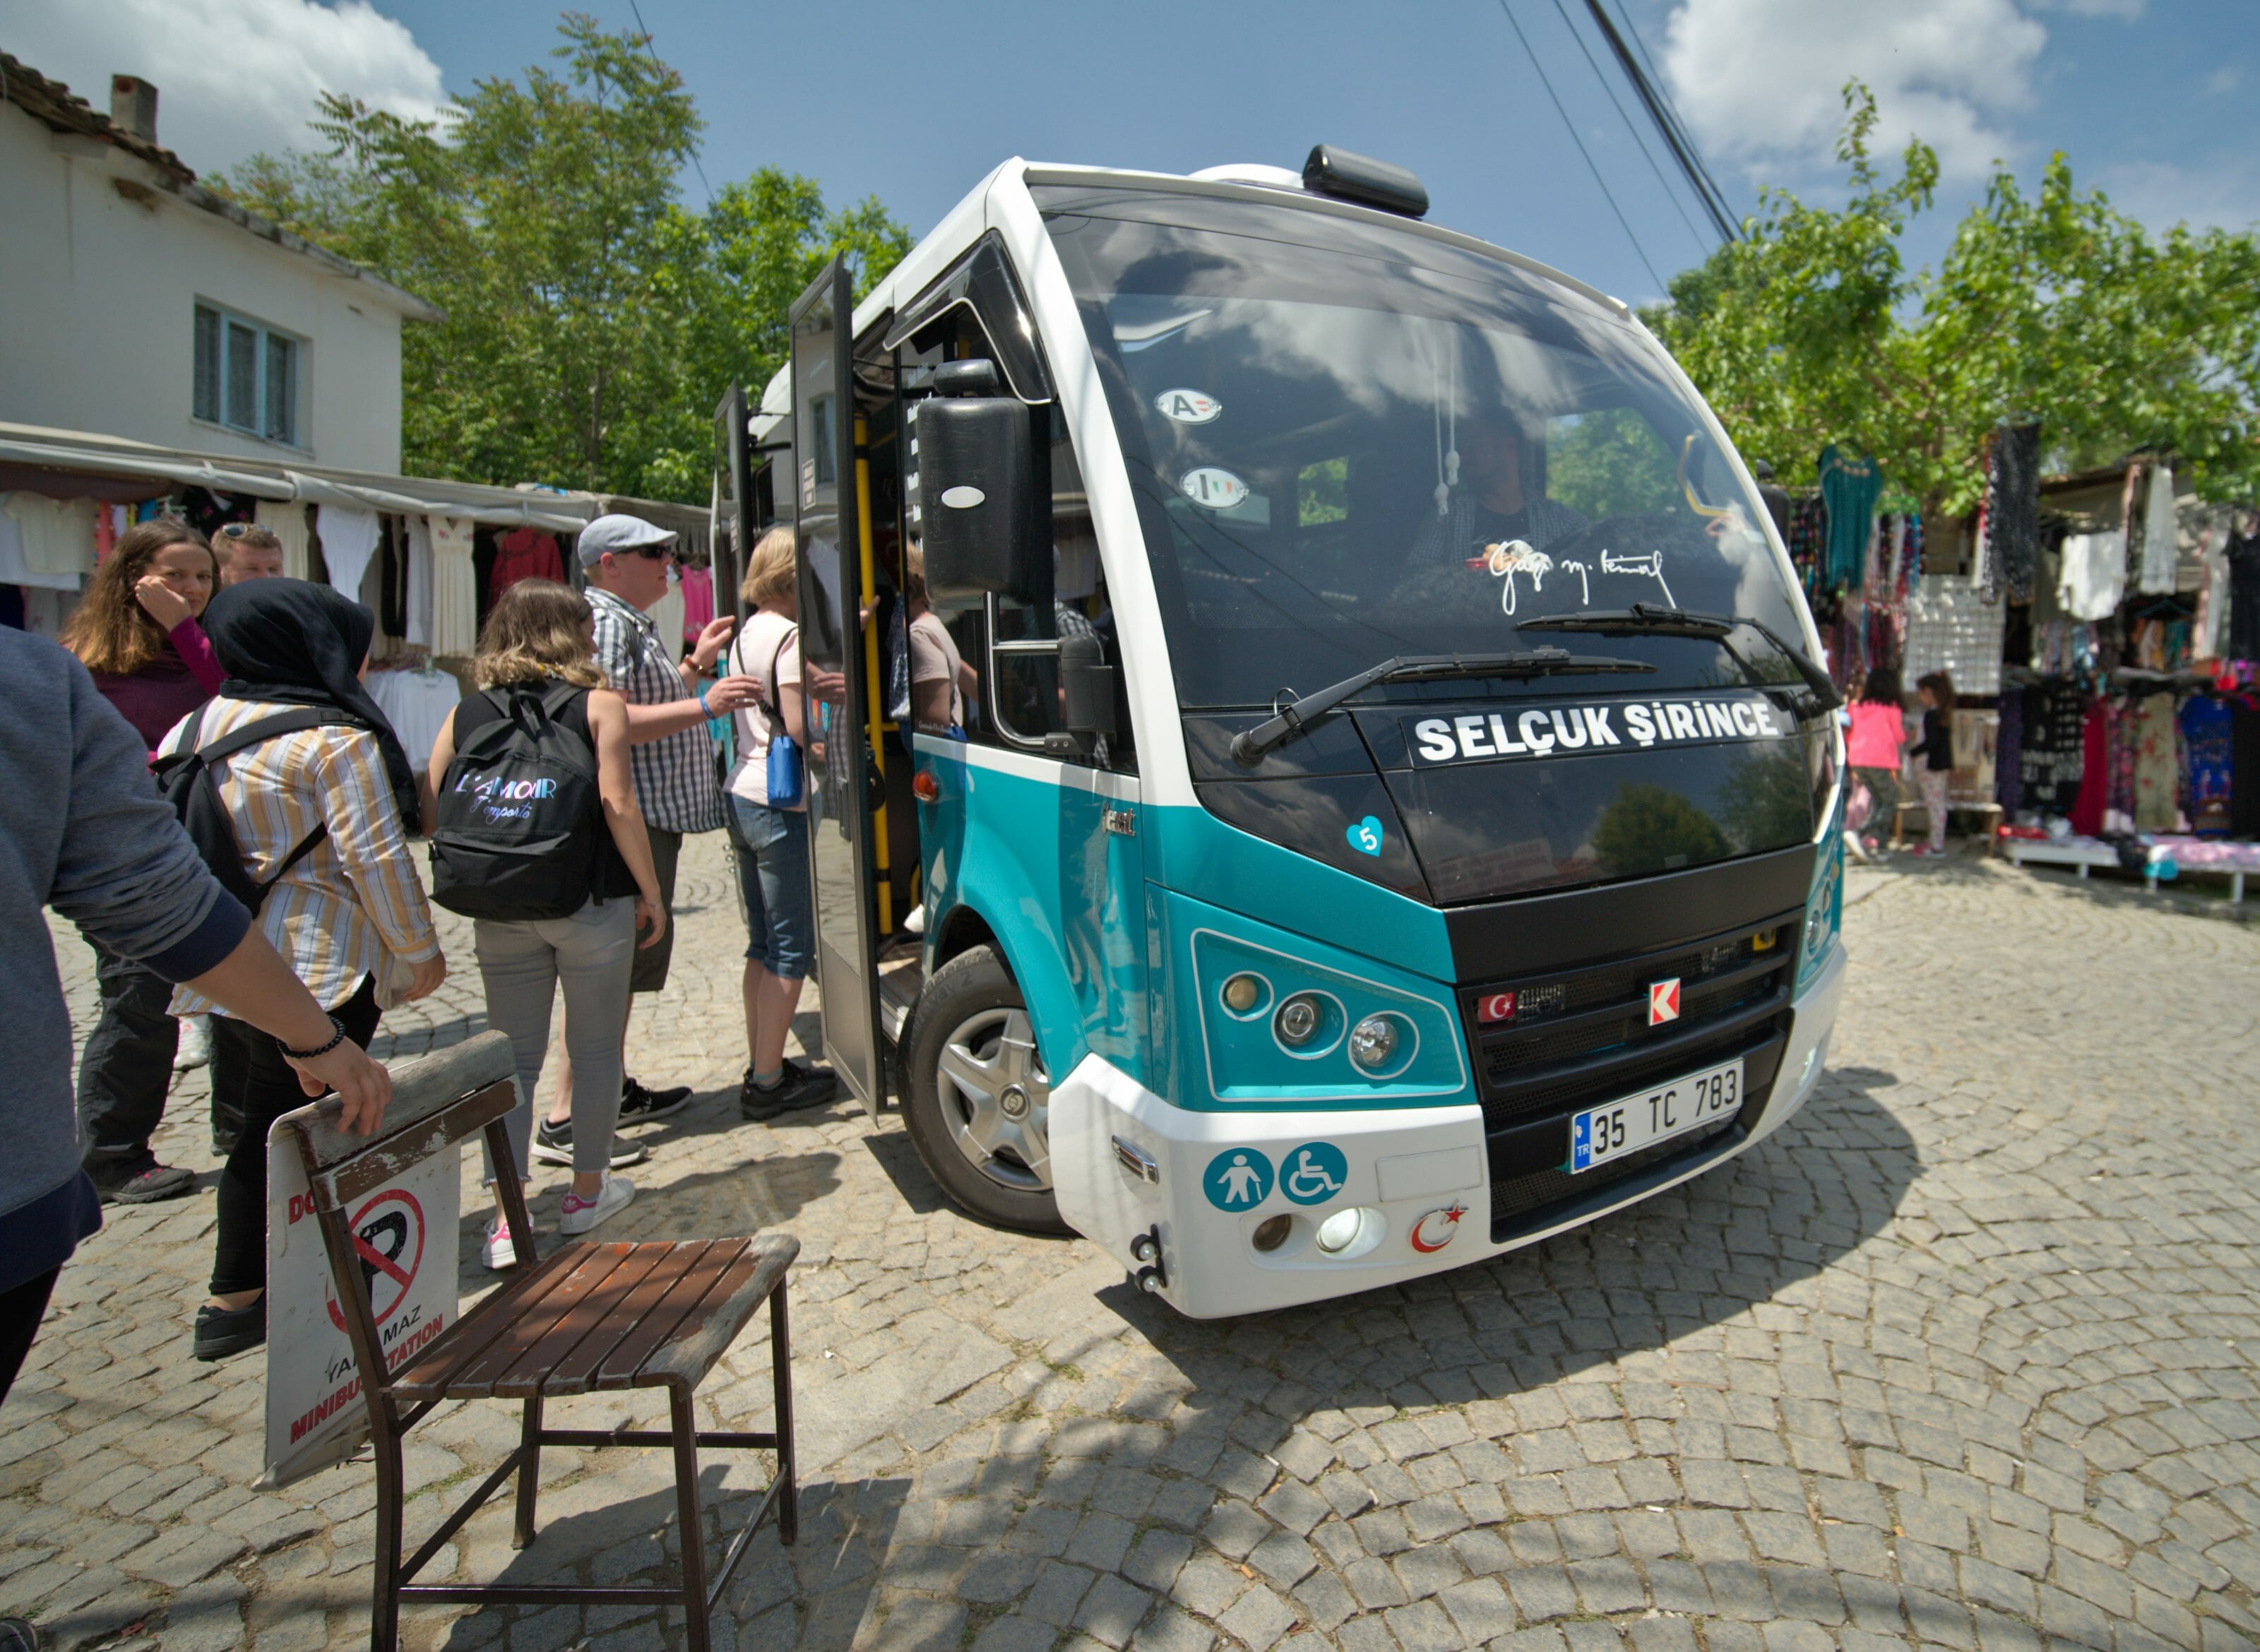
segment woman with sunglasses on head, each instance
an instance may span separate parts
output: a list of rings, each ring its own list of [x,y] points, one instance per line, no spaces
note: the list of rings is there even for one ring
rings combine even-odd
[[[210,698],[225,676],[199,623],[218,579],[214,554],[196,530],[175,518],[159,518],[129,527],[104,559],[59,639],[88,669],[97,689],[153,752],[168,729]],[[194,1184],[191,1170],[159,1163],[149,1144],[162,1114],[179,1046],[180,1025],[168,1012],[172,984],[141,964],[93,941],[102,1016],[82,1051],[77,1101],[82,1162],[104,1203],[142,1204],[181,1196]]]

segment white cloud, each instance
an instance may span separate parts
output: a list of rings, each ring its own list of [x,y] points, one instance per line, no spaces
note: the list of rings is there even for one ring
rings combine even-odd
[[[138,75],[160,89],[158,139],[200,174],[232,167],[256,152],[308,147],[316,140],[306,127],[320,90],[348,93],[404,117],[429,118],[443,99],[440,69],[404,26],[363,0],[17,0],[0,25],[0,47],[107,111],[111,75]]]
[[[1901,148],[1912,134],[1934,147],[1949,177],[1972,177],[2012,151],[2012,140],[1995,121],[2030,104],[2032,68],[2046,41],[2046,30],[2005,0],[1681,0],[1668,21],[1664,66],[1675,100],[1706,150],[1756,168],[1827,161],[1843,121],[1842,87],[1851,77],[1863,81],[1876,96],[1879,118],[1874,143],[1885,154]]]
[[[2196,229],[2217,227],[2244,231],[2260,224],[2260,184],[2248,166],[2225,161],[2200,168],[2152,162],[2128,162],[2106,167],[2082,183],[2101,188],[2114,206],[2158,232],[2183,222]]]

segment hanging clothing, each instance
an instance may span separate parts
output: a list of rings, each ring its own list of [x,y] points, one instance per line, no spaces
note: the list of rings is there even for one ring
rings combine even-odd
[[[97,503],[90,499],[53,499],[39,494],[19,491],[8,497],[4,510],[14,521],[20,541],[23,567],[32,581],[54,589],[78,590],[78,581],[94,570]]]
[[[1995,752],[1995,797],[2004,810],[2013,816],[2021,806],[2021,774],[2024,694],[2012,691],[2000,697]]]
[[[2242,699],[2230,702],[2231,718],[2232,766],[2230,834],[2238,838],[2260,838],[2260,705]]]
[[[461,698],[458,679],[444,670],[414,669],[371,672],[367,683],[371,699],[384,712],[411,766],[420,774],[427,764],[440,730],[444,727]]]
[[[2173,477],[2169,466],[2162,461],[2151,468],[2143,517],[2143,530],[2138,590],[2144,594],[2169,594],[2175,590],[2178,549]]]
[[[2187,773],[2187,806],[2194,831],[2200,835],[2221,835],[2230,827],[2233,763],[2233,714],[2228,705],[2209,695],[2193,695],[2182,709],[2179,717]]]
[[[182,491],[176,513],[209,540],[226,523],[252,521],[260,501],[251,495],[233,496],[216,493],[200,486],[191,486]]]
[[[2231,598],[2227,547],[2233,534],[2233,525],[2223,512],[2208,512],[2198,529],[2198,546],[2200,566],[2199,598],[2192,640],[2193,655],[2202,659],[2220,658],[2228,643]]]
[[[1986,600],[1994,601],[2006,593],[2012,602],[2029,602],[2033,590],[2039,541],[2038,518],[2041,426],[2037,421],[2013,422],[2005,418],[1995,427],[1990,454],[1986,523],[1990,551],[1985,583]]]
[[[2077,685],[2067,682],[2055,682],[2028,688],[2022,697],[2019,776],[2023,806],[2046,813],[2064,815],[2073,810],[2083,783],[2085,747],[2084,699]]]
[[[357,602],[367,570],[377,549],[382,532],[380,519],[374,511],[359,507],[325,504],[318,506],[318,530],[332,589]]]
[[[382,534],[378,556],[378,611],[381,633],[387,638],[404,639],[406,633],[408,561],[404,518],[390,516],[382,518]]]
[[[2173,832],[2178,820],[2178,797],[2180,772],[2177,721],[2171,693],[2156,693],[2142,697],[2128,710],[2126,733],[2132,756],[2133,823],[2138,832]]]
[[[1873,518],[1883,485],[1881,468],[1871,460],[1846,454],[1832,444],[1820,455],[1819,468],[1820,492],[1827,509],[1827,533],[1822,582],[1827,588],[1841,590],[1860,583],[1863,576],[1864,554],[1873,532]]]
[[[430,648],[432,638],[433,585],[433,551],[427,518],[418,516],[405,518],[407,556],[406,609],[404,639],[410,645]]]
[[[281,547],[283,576],[304,581],[311,576],[306,507],[298,503],[260,500],[255,506],[255,524],[274,533]]]
[[[431,650],[435,655],[469,656],[476,649],[478,604],[474,560],[474,523],[467,517],[434,516],[426,518],[433,551]]]
[[[2067,535],[2062,549],[2062,569],[2057,592],[2058,604],[2070,618],[2089,622],[2106,619],[2115,612],[2124,593],[2127,556],[2124,530],[2115,529],[2098,533]]]
[[[2225,657],[2260,662],[2260,536],[2237,535],[2229,540],[2225,555],[2229,578],[2229,600],[2227,619],[2228,639]]]
[[[2106,703],[2098,700],[2088,706],[2085,714],[2082,741],[2083,759],[2077,797],[2069,814],[2073,832],[2090,837],[2102,834],[2110,782],[2108,716]]]
[[[77,573],[33,573],[27,562],[24,536],[15,506],[18,501],[35,500],[39,497],[20,493],[10,495],[0,504],[0,586],[12,586],[32,590],[78,593],[82,577]]]
[[[680,659],[683,650],[676,640],[683,635],[685,624],[686,601],[676,571],[670,568],[669,585],[665,594],[648,611],[656,630],[659,642],[669,650],[673,657]]]
[[[512,584],[528,577],[541,577],[564,583],[565,569],[555,536],[527,527],[519,527],[501,537],[487,587],[489,604]]]
[[[684,569],[682,573],[682,588],[683,599],[683,637],[685,642],[695,643],[705,626],[716,617],[713,577],[710,568]]]

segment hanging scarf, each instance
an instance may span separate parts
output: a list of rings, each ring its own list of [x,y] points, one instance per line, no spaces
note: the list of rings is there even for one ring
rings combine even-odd
[[[225,587],[213,596],[201,622],[227,678],[219,690],[221,697],[320,707],[375,735],[403,823],[412,830],[419,812],[418,783],[407,757],[385,715],[357,676],[376,632],[370,610],[324,585],[288,579],[262,579]]]

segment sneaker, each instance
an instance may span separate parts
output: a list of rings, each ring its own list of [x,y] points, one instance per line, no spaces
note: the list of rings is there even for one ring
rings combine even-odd
[[[101,1204],[139,1205],[177,1198],[190,1192],[194,1184],[194,1173],[184,1168],[161,1165],[146,1150],[136,1157],[121,1161],[92,1173]]]
[[[0,1619],[0,1652],[41,1652],[46,1644],[42,1633],[36,1625],[23,1618],[11,1616]]]
[[[201,1361],[216,1361],[263,1344],[268,1340],[263,1293],[260,1299],[240,1310],[224,1310],[207,1305],[199,1307],[194,1324],[193,1356]]]
[[[783,1062],[781,1076],[776,1084],[766,1088],[755,1083],[749,1069],[740,1084],[740,1105],[742,1116],[756,1122],[769,1119],[785,1112],[823,1105],[836,1098],[837,1077],[832,1069],[810,1067],[788,1058]]]
[[[506,1221],[497,1219],[487,1229],[483,1252],[485,1268],[492,1271],[503,1271],[515,1267],[517,1262],[514,1241]]]
[[[570,1169],[574,1164],[572,1125],[569,1119],[557,1124],[544,1120],[538,1125],[531,1150],[533,1159]],[[616,1136],[610,1153],[609,1168],[617,1169],[644,1162],[650,1156],[647,1149],[640,1144],[625,1142]]]
[[[619,1123],[623,1127],[667,1117],[679,1111],[687,1105],[692,1093],[691,1086],[676,1086],[654,1091],[632,1077],[626,1077],[623,1085],[623,1098]]]
[[[562,1202],[559,1231],[568,1236],[584,1234],[632,1202],[636,1191],[633,1183],[606,1172],[595,1198],[588,1199],[569,1191]]]
[[[209,1016],[197,1015],[182,1018],[180,1035],[173,1066],[175,1072],[183,1072],[208,1065],[211,1060],[211,1041]]]

